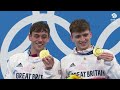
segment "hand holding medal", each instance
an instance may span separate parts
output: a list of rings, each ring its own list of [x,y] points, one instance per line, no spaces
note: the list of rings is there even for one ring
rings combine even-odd
[[[48,50],[42,50],[39,54],[39,56],[42,60],[45,66],[45,69],[48,70],[52,69],[52,68],[54,64],[54,59],[50,54]]]

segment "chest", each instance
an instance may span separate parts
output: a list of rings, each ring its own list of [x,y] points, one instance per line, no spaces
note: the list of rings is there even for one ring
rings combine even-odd
[[[25,62],[22,61],[17,64],[14,68],[13,73],[14,77],[18,79],[37,79],[42,78],[43,74],[43,70],[44,66],[43,62],[40,60],[32,60],[34,61],[30,60],[28,61],[23,61]]]
[[[83,56],[78,56],[80,55],[73,57],[69,59],[68,64],[66,64],[67,66],[67,68],[79,66],[81,66],[90,67],[88,68],[95,66],[93,67],[98,66],[104,65],[104,61],[102,60],[98,60],[96,59],[98,58],[93,55]]]
[[[104,61],[102,60],[97,60],[97,58],[93,56],[80,56],[82,57],[77,57],[71,58],[70,62],[69,63],[66,67],[66,71],[68,75],[68,76],[72,74],[76,74],[85,78],[94,78],[99,77],[104,78],[105,74],[104,69]]]

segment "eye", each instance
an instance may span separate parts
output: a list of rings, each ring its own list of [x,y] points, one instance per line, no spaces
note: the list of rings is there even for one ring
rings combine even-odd
[[[88,33],[82,35],[85,37],[89,36],[88,35]]]
[[[43,39],[47,38],[47,35],[43,35],[41,36]]]
[[[75,38],[80,38],[82,36],[80,35],[76,35]]]
[[[35,38],[39,38],[39,35],[37,34],[34,35]]]

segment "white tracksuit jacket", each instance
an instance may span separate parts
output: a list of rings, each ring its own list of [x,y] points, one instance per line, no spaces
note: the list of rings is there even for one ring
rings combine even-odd
[[[16,54],[11,57],[10,58],[7,64],[7,69],[5,77],[5,79],[58,79],[62,76],[59,74],[60,66],[60,61],[55,58],[54,59],[55,64],[54,64],[53,68],[49,70],[45,70],[44,67],[45,67],[42,61],[39,57],[33,57],[29,56],[28,51],[27,51],[23,53],[20,53]]]
[[[120,79],[120,67],[117,61],[116,60],[115,55],[114,58],[112,61],[97,60],[97,57],[93,55],[94,54],[89,52],[92,52],[93,48],[90,48],[84,51],[80,52],[76,52],[76,50],[74,47],[73,53],[70,54],[62,58],[61,61],[62,77],[62,79],[66,79],[68,77],[70,76],[68,75],[75,74],[79,76],[81,76],[81,78],[86,79]],[[105,50],[104,48],[104,52],[106,52],[113,53],[108,50]],[[85,55],[80,55],[84,53]],[[86,55],[87,52],[88,55]]]

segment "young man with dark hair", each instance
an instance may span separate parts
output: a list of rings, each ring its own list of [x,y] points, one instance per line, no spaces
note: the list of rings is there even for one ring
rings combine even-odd
[[[71,35],[71,39],[75,44],[76,47],[74,48],[72,53],[66,56],[61,59],[62,79],[71,78],[70,76],[72,75],[76,75],[83,79],[116,79],[120,78],[120,67],[113,53],[110,51],[106,49],[103,49],[97,48],[91,44],[92,32],[91,32],[89,23],[84,19],[77,19],[72,22],[69,28],[70,30]]]
[[[48,50],[46,49],[46,45],[49,41],[50,37],[50,30],[48,24],[42,21],[40,21],[35,23],[31,26],[29,36],[29,40],[31,41],[31,45],[30,49],[29,49],[26,51],[22,53],[18,53],[10,57],[10,58],[7,64],[7,71],[5,77],[5,79],[59,79],[61,75],[59,74],[60,66],[59,60],[58,60],[51,55],[45,56],[47,57],[40,58],[39,55],[42,50]]]

